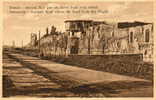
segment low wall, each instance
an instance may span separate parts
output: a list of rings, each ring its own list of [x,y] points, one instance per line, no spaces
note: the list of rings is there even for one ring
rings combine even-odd
[[[93,59],[100,58],[100,59],[105,61],[106,60],[116,60],[120,59],[122,61],[123,59],[123,61],[127,60],[138,61],[143,61],[143,55],[141,54],[121,54],[123,55],[119,54],[121,55],[117,54],[119,55],[69,55],[70,58],[75,59],[82,59],[80,58],[87,59]]]
[[[78,66],[81,67],[91,69],[102,71],[114,73],[121,74],[129,76],[132,76],[142,78],[150,80],[153,80],[153,64],[151,64],[143,62],[143,55],[141,54],[127,54],[123,55],[69,55],[69,57],[68,58],[64,58],[56,57],[55,61],[59,61],[58,62],[70,65]]]

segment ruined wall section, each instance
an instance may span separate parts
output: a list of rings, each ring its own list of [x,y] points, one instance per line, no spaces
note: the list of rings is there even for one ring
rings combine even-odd
[[[113,31],[113,29],[114,31],[113,26],[104,24],[99,24],[101,25],[92,26],[87,29],[86,30],[83,34],[82,32],[82,35],[79,42],[80,42],[79,49],[79,54],[104,54],[108,40],[108,39],[112,37]]]
[[[46,56],[53,56],[57,55],[61,56],[66,55],[67,43],[68,39],[67,41],[67,36],[65,34],[62,34],[58,35],[50,35],[43,37],[40,41],[40,49],[41,55]]]

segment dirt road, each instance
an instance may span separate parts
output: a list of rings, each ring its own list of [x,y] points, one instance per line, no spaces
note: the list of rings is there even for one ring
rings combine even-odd
[[[61,64],[46,60],[43,60],[36,57],[32,57],[20,54],[21,53],[15,53],[7,51],[5,51],[3,57],[3,96],[7,97],[10,96],[25,96],[46,97],[149,97],[153,96],[153,87],[152,83],[148,80],[141,79],[132,77],[114,74],[111,73],[92,70],[76,67],[78,66],[73,66]]]

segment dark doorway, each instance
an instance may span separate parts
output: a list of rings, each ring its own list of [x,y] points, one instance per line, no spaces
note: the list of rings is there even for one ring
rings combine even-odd
[[[133,43],[133,32],[130,32],[130,43]]]
[[[145,42],[149,42],[149,29],[147,29],[145,33]]]
[[[79,42],[79,38],[75,37],[74,37],[72,38],[71,39],[71,46],[70,53],[73,54],[78,54]]]

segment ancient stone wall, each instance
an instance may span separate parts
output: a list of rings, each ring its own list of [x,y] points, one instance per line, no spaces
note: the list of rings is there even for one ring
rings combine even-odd
[[[72,54],[70,53],[75,51],[72,50],[76,50],[79,52],[74,52],[76,53],[74,54],[84,55],[88,54],[93,55],[112,54],[143,54],[143,57],[152,59],[153,51],[153,33],[152,24],[142,25],[133,27],[119,28],[115,26],[117,25],[107,24],[101,24],[97,25],[91,26],[88,28],[84,30],[86,31],[80,32],[75,32],[76,35],[70,37],[68,33],[61,34],[55,35],[57,34],[50,35],[43,37],[42,38],[40,41],[41,49],[41,53],[46,56],[55,55],[67,55]],[[75,48],[74,46],[76,42],[77,46]],[[72,39],[72,37],[75,37],[75,39]],[[149,38],[146,37],[149,35]]]

